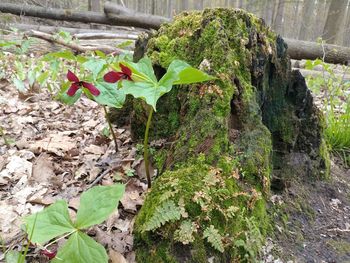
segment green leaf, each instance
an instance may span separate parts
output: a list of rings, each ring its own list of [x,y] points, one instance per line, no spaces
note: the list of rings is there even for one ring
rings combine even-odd
[[[101,263],[108,263],[108,257],[106,252],[103,246],[82,232],[79,231],[74,233],[70,236],[68,240],[58,252],[55,258],[52,262],[55,263],[84,263],[88,262]]]
[[[164,94],[168,92],[172,88],[161,86],[157,86],[153,83],[149,82],[139,82],[123,81],[123,83],[122,83],[125,94],[130,94],[136,98],[141,98],[146,101],[145,102],[153,107],[156,112],[156,104],[159,98]]]
[[[25,92],[26,90],[25,86],[23,82],[24,81],[19,80],[18,78],[14,78],[13,81],[14,84],[17,89],[21,92]]]
[[[41,86],[44,82],[45,83],[49,76],[49,71],[46,71],[42,73],[37,77],[37,82],[41,84]]]
[[[204,72],[194,68],[185,62],[180,60],[174,60],[169,66],[167,71],[166,73],[159,82],[159,85],[168,86],[170,85],[189,84],[215,79],[216,78],[209,75]]]
[[[123,49],[133,44],[135,42],[131,40],[126,40],[128,41],[125,41],[117,45],[117,47]]]
[[[100,59],[91,59],[84,63],[83,62],[83,67],[89,70],[93,73],[93,77],[96,79],[97,76],[102,70],[106,64],[106,62],[104,60]]]
[[[49,55],[47,56],[52,56],[56,58],[61,58],[69,60],[76,60],[76,58],[74,54],[69,50],[63,50],[65,51],[60,51],[47,54]]]
[[[125,101],[125,94],[123,90],[122,89],[118,89],[116,84],[101,81],[94,83],[96,87],[100,92],[99,96],[94,97],[94,100],[98,103],[102,105],[104,105],[117,108],[122,108]]]
[[[157,207],[151,218],[146,222],[144,223],[143,227],[143,231],[149,231],[154,230],[160,227],[166,223],[168,222],[175,221],[179,220],[181,217],[181,208],[175,204],[173,200],[167,200]]]
[[[122,64],[127,66],[130,67],[133,73],[141,76],[144,80],[148,80],[150,82],[157,83],[157,79],[154,73],[154,72],[151,60],[147,57],[145,57],[141,59],[137,63],[129,62],[123,61],[125,62],[121,62]]]
[[[206,228],[203,233],[203,237],[206,238],[207,238],[208,241],[214,248],[223,253],[224,251],[224,246],[222,241],[223,237],[220,235],[218,230],[212,225],[209,226],[211,227]]]
[[[20,262],[20,261],[22,257],[22,261],[23,260],[23,256],[20,252],[11,250],[7,252],[5,256],[5,262],[8,263],[16,263]],[[21,262],[25,263],[27,261],[25,260],[24,261]]]
[[[108,218],[108,217],[118,205],[120,199],[124,193],[126,186],[119,184],[108,186],[98,186],[94,187],[87,191],[82,194],[80,200],[80,205],[78,210],[76,219],[75,226],[80,229],[86,228],[91,226],[102,222]]]
[[[95,53],[96,55],[104,59],[107,57],[105,53],[99,50],[96,50]]]
[[[179,73],[179,79],[174,82],[173,85],[186,84],[190,84],[195,83],[202,82],[215,79],[215,77],[209,75],[204,72],[201,71],[192,67],[190,67],[183,70]]]
[[[58,99],[64,103],[68,105],[72,105],[80,98],[82,93],[82,89],[78,89],[74,96],[69,96],[66,92],[68,88],[69,88],[71,84],[70,82],[67,82],[63,84],[59,95],[58,94]]]
[[[24,218],[24,221],[26,225],[26,231],[29,236],[32,232],[33,234],[30,240],[34,243],[45,243],[51,239],[66,233],[74,231],[75,229],[69,215],[67,202],[63,200],[59,200],[42,211]]]

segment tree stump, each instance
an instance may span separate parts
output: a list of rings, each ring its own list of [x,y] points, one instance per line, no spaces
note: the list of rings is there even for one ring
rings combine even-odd
[[[161,150],[155,158],[160,174],[156,179],[136,219],[134,231],[137,262],[255,262],[265,237],[272,228],[267,212],[266,202],[271,186],[282,190],[290,178],[321,179],[328,175],[328,156],[323,137],[322,116],[313,103],[312,97],[299,71],[292,71],[286,52],[287,47],[282,38],[270,31],[263,21],[241,10],[217,8],[200,12],[182,13],[170,24],[164,24],[148,41],[147,46],[140,42],[136,47],[142,49],[152,60],[160,77],[173,59],[180,59],[217,77],[215,81],[193,85],[177,87],[169,94],[160,99],[154,121],[153,138],[172,138],[171,148]],[[131,123],[133,132],[136,137],[143,135],[145,108],[138,100],[134,105]]]

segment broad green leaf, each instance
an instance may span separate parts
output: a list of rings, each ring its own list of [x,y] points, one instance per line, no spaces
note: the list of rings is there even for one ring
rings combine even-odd
[[[207,74],[206,73],[192,67],[190,67],[183,70],[179,73],[179,79],[174,82],[173,85],[188,84],[202,82],[215,79],[215,77],[213,77]]]
[[[159,98],[164,94],[170,91],[171,87],[157,86],[155,84],[148,82],[139,82],[123,81],[123,83],[122,83],[125,94],[130,94],[136,98],[141,98],[146,101],[145,102],[153,107],[156,112],[156,104]]]
[[[47,54],[50,56],[50,55],[56,58],[61,58],[69,60],[76,60],[76,58],[74,54],[69,50],[63,50],[65,51],[60,51]]]
[[[126,186],[119,184],[109,186],[97,186],[90,189],[82,194],[80,200],[80,205],[77,214],[75,225],[78,229],[83,229],[102,222],[108,218],[108,217],[118,205],[120,199],[124,193]]]
[[[100,59],[91,59],[84,63],[83,62],[83,67],[89,70],[93,73],[93,77],[96,78],[98,74],[99,74],[106,64],[106,62],[104,60]]]
[[[103,246],[82,232],[79,231],[74,233],[70,236],[68,240],[58,252],[55,258],[52,262],[55,263],[85,263],[89,262],[98,263],[108,263],[108,257],[106,252]]]
[[[96,55],[104,59],[106,58],[106,54],[103,52],[99,50],[96,50],[95,53]]]
[[[175,60],[173,61],[172,61],[168,68],[167,72],[165,74],[161,79],[159,82],[159,85],[168,86],[173,85],[174,81],[178,80],[179,78],[179,73],[185,69],[191,67],[190,65],[183,61],[179,60]]]
[[[12,250],[11,250],[7,252],[5,256],[5,262],[8,263],[16,263],[20,262],[21,257],[22,258],[22,262],[25,263],[26,261],[25,259],[23,262],[23,256],[20,252]]]
[[[157,83],[157,79],[154,73],[154,72],[151,60],[147,57],[145,57],[141,59],[137,63],[129,62],[121,62],[122,64],[127,66],[132,69],[133,74],[135,74],[141,76],[145,80],[150,82]]]
[[[46,208],[42,211],[24,218],[24,221],[26,225],[26,231],[28,235],[33,234],[31,237],[31,241],[34,243],[44,243],[56,237],[75,230],[75,229],[69,215],[67,202],[63,200],[58,200],[53,204]]]
[[[18,78],[14,78],[13,81],[13,82],[17,89],[21,92],[25,92],[26,89],[24,84],[23,81],[19,80]]]
[[[117,108],[122,108],[125,101],[125,94],[123,90],[117,88],[117,84],[110,83],[99,81],[101,82],[98,82],[94,83],[96,87],[100,92],[99,96],[94,97],[94,100],[98,103],[102,105],[104,105]]]
[[[68,105],[72,105],[80,98],[82,93],[82,89],[78,89],[74,96],[70,96],[66,93],[71,84],[70,82],[67,82],[63,84],[59,95],[58,94],[58,99],[64,103]]]

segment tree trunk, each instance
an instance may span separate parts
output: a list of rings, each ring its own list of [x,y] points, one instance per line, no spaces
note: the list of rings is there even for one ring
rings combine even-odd
[[[304,1],[303,5],[302,16],[300,20],[299,21],[301,24],[299,35],[298,39],[305,40],[310,40],[310,34],[314,29],[312,26],[312,19],[314,19],[314,14],[313,14],[315,7],[315,0],[307,0],[309,1]]]
[[[100,12],[101,10],[100,0],[88,0],[89,8],[88,7],[89,11],[97,12]]]
[[[328,43],[332,44],[336,43],[337,37],[337,33],[339,30],[343,21],[344,15],[347,9],[348,0],[332,0],[328,11],[327,18],[325,26],[323,30],[323,39]]]
[[[273,23],[273,27],[275,31],[279,34],[283,35],[283,24],[284,6],[284,1],[286,0],[279,0],[278,2],[276,15]]]
[[[291,71],[286,44],[257,19],[243,11],[218,8],[178,16],[173,24],[164,26],[146,43],[138,41],[135,52],[138,59],[142,50],[152,59],[159,78],[174,58],[183,59],[193,66],[205,69],[208,73],[217,77],[215,81],[194,85],[178,87],[159,101],[152,129],[153,138],[171,138],[171,147],[160,150],[154,158],[160,174],[155,181],[137,217],[134,228],[136,256],[137,262],[149,263],[162,262],[254,262],[258,256],[264,237],[272,223],[267,215],[266,201],[271,184],[271,177],[283,181],[293,178],[313,179],[327,176],[327,153],[322,136],[322,129],[319,112],[313,104],[312,96],[306,86],[304,79],[298,71]],[[131,125],[134,135],[142,137],[146,106],[135,100]]]

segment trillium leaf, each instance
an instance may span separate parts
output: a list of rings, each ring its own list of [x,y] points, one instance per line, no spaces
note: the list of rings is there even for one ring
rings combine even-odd
[[[158,86],[153,83],[147,82],[139,82],[123,81],[123,89],[126,94],[130,94],[136,98],[141,98],[146,101],[145,102],[153,107],[156,112],[156,104],[159,98],[164,94],[170,91],[171,90],[171,86],[167,87],[163,86]]]
[[[151,60],[147,57],[145,57],[141,59],[137,63],[129,62],[120,62],[124,65],[132,69],[133,74],[131,77],[134,79],[138,77],[136,76],[135,75],[135,74],[140,76],[145,80],[150,82],[157,83],[157,79],[154,73],[154,72]]]
[[[93,225],[101,223],[108,218],[108,217],[118,205],[119,201],[123,195],[125,190],[125,186],[120,184],[116,184],[109,186],[97,186],[90,189],[82,194],[80,200],[80,205],[77,214],[75,225],[77,228],[82,229],[89,227]]]
[[[63,200],[59,200],[42,211],[24,218],[24,221],[26,225],[26,231],[28,235],[31,235],[31,241],[34,243],[44,243],[54,238],[63,234],[71,232],[75,230],[75,228],[69,216],[68,207],[67,203]]]
[[[172,85],[189,84],[201,82],[211,80],[216,78],[214,77],[213,77],[198,69],[194,68],[185,62],[180,60],[174,60],[169,66],[167,71],[166,73],[159,82],[159,85],[167,86]]]
[[[91,71],[93,75],[93,76],[95,79],[98,75],[104,68],[106,64],[106,62],[104,60],[100,59],[91,59],[86,62],[82,64],[83,67]]]
[[[83,233],[79,231],[77,231],[70,236],[68,240],[58,252],[55,258],[52,262],[55,263],[84,263],[88,262],[101,263],[108,263],[108,257],[106,252],[103,246],[90,237]]]
[[[125,92],[121,89],[117,89],[117,84],[113,83],[109,83],[101,81],[102,82],[98,82],[94,83],[96,87],[100,92],[99,96],[94,97],[94,100],[98,103],[102,105],[104,105],[117,108],[122,108],[125,101]]]
[[[59,100],[68,105],[72,105],[80,98],[82,93],[82,89],[78,89],[74,95],[75,96],[69,96],[67,93],[67,91],[71,84],[70,82],[66,82],[66,83],[62,85],[61,91],[59,95],[58,96]]]
[[[186,84],[190,84],[195,83],[202,82],[215,79],[215,77],[209,75],[204,72],[199,70],[192,67],[187,67],[189,68],[186,68],[179,73],[179,79],[175,81],[174,81],[173,85]]]

